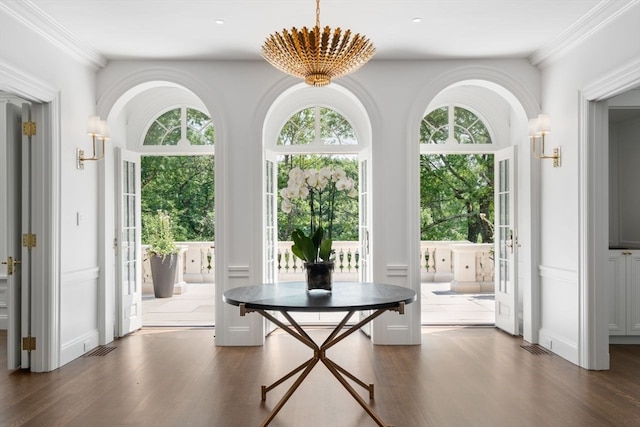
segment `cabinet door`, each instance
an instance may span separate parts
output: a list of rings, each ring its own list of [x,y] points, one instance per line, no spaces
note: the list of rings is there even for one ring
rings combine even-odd
[[[627,335],[626,320],[626,260],[627,256],[623,254],[623,251],[617,250],[610,251],[607,265],[608,291],[609,323],[609,335]]]
[[[625,256],[626,260],[626,278],[627,290],[626,294],[627,302],[627,335],[640,335],[640,250],[635,250]]]

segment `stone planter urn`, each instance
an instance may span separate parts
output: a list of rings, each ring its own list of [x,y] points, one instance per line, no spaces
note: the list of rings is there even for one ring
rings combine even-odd
[[[150,255],[150,260],[151,272],[155,298],[168,298],[173,296],[174,290],[177,267],[178,255],[176,252],[171,254],[163,255],[154,254]]]

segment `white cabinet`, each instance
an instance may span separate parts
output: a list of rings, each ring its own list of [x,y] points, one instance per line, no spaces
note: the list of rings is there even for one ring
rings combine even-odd
[[[621,250],[610,250],[607,267],[609,283],[609,335],[621,336],[626,335],[635,335],[640,336],[640,250]]]

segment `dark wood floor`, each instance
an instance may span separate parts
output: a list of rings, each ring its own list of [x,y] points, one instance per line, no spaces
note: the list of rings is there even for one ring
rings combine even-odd
[[[330,351],[329,356],[363,379],[376,385],[375,409],[386,422],[397,427],[450,426],[640,426],[640,346],[611,346],[612,370],[603,372],[585,371],[555,355],[535,355],[521,348],[523,341],[490,328],[423,328],[422,346],[373,346],[364,335],[355,334]],[[212,329],[188,329],[178,330],[144,329],[113,344],[117,348],[104,356],[83,357],[51,373],[41,374],[6,370],[6,336],[0,336],[0,426],[194,426],[237,427],[258,426],[285,390],[276,389],[268,395],[266,403],[260,402],[260,384],[268,384],[309,357],[307,349],[282,331],[274,333],[263,347],[215,347]],[[369,427],[375,424],[322,365],[318,366],[270,425],[274,427]],[[327,336],[327,329],[312,330],[315,339]]]

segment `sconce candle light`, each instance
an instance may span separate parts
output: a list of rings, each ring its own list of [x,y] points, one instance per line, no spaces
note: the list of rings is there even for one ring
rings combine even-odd
[[[532,152],[535,158],[540,159],[553,159],[553,166],[558,168],[561,164],[561,152],[560,147],[553,148],[553,155],[545,155],[545,136],[550,133],[550,116],[547,114],[539,114],[538,117],[529,120],[529,137],[532,142]],[[538,153],[537,146],[537,140],[541,140],[540,149],[540,153]]]
[[[92,137],[92,145],[93,153],[92,157],[84,157],[84,150],[78,149],[76,151],[76,168],[80,170],[84,170],[84,161],[88,161],[99,160],[103,158],[105,153],[105,141],[110,139],[109,128],[108,122],[104,120],[101,120],[99,116],[90,116],[88,121],[87,134]],[[97,156],[96,149],[96,139],[99,139],[102,143],[101,151],[99,156]]]

